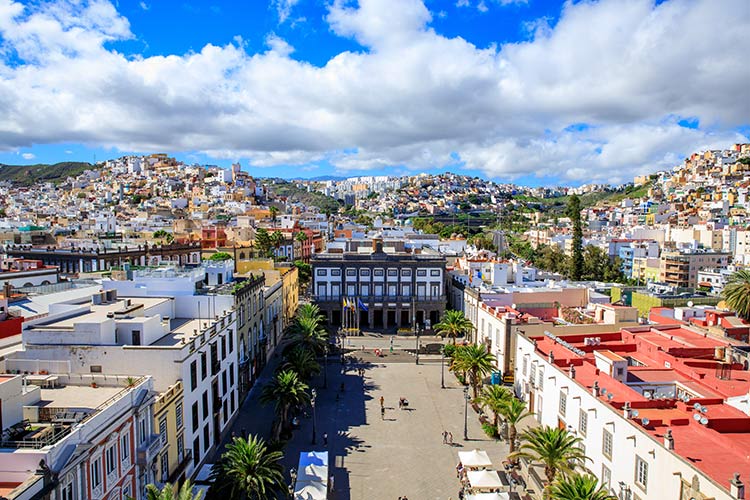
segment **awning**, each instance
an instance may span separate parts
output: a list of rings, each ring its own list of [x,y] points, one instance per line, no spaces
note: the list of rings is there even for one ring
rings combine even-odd
[[[299,482],[321,482],[326,485],[328,481],[327,474],[328,468],[325,466],[312,464],[308,464],[298,471],[297,480]]]
[[[299,467],[300,469],[310,464],[315,465],[323,466],[328,467],[328,452],[320,452],[311,451],[307,452],[300,452]]]
[[[301,483],[298,481],[295,489],[294,496],[294,500],[326,500],[327,496],[327,486],[319,482],[311,482]]]
[[[482,471],[468,471],[467,475],[471,489],[500,489],[503,485],[496,471],[480,470]]]
[[[485,451],[477,450],[462,452],[458,452],[459,460],[464,467],[468,469],[487,467],[491,467],[492,463],[488,455]]]
[[[499,493],[483,493],[471,494],[465,497],[466,500],[510,500],[510,494],[505,492],[501,492]]]

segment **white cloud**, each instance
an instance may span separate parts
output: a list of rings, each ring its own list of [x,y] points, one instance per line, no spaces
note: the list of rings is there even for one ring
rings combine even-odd
[[[145,1],[140,1],[139,4],[142,10],[147,11],[151,8],[150,7]]]
[[[483,13],[486,13],[489,9],[486,4],[483,0],[479,0],[481,1],[477,4],[477,10]]]
[[[299,0],[273,0],[272,3],[276,8],[279,19],[279,23],[282,24],[288,19],[291,14],[292,10]]]
[[[31,160],[35,158],[35,155],[32,153],[24,153],[20,155],[26,160]]]
[[[625,180],[634,173],[659,168],[701,147],[744,140],[732,130],[749,122],[750,102],[744,99],[750,68],[744,61],[749,49],[750,14],[741,0],[670,0],[655,7],[650,0],[567,3],[554,29],[540,20],[528,41],[481,49],[461,38],[445,38],[430,28],[431,15],[421,0],[360,0],[358,4],[337,0],[329,7],[326,19],[335,34],[356,39],[368,50],[339,53],[320,68],[291,58],[293,47],[280,37],[269,35],[265,52],[250,55],[241,39],[224,46],[209,45],[188,54],[129,58],[109,48],[107,42],[132,38],[129,23],[105,0],[45,2],[32,7],[8,0],[0,0],[0,149],[10,150],[48,143],[83,143],[132,151],[199,151],[218,158],[249,158],[257,167],[328,161],[342,172],[387,167],[422,170],[456,164],[454,154],[467,166],[492,176],[511,177],[533,173],[573,179]],[[694,117],[702,123],[699,130],[680,128],[675,117]],[[7,56],[16,53],[26,64],[9,64]],[[575,132],[569,125],[587,122],[591,127]]]
[[[455,7],[469,7],[470,5],[470,0],[457,0],[455,5],[457,6]]]

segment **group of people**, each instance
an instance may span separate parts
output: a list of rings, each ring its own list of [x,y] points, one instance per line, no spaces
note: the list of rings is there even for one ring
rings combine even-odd
[[[449,432],[444,430],[443,433],[443,444],[448,444],[452,446],[453,444],[453,437],[452,432]]]

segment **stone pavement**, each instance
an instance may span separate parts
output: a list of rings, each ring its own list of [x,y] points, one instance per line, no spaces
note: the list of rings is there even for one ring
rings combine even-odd
[[[483,433],[477,417],[469,406],[468,442],[463,440],[464,414],[463,392],[452,373],[445,371],[446,389],[440,388],[440,360],[433,358],[415,366],[413,356],[398,352],[388,364],[381,359],[367,360],[364,380],[354,370],[342,375],[339,363],[328,365],[328,389],[322,389],[322,376],[312,383],[317,387],[316,422],[317,445],[312,445],[312,417],[303,419],[301,427],[286,447],[284,461],[285,469],[296,467],[300,451],[327,450],[334,480],[334,500],[394,500],[405,494],[410,500],[457,500],[459,488],[455,470],[458,450],[485,449],[497,468],[507,456],[507,446],[502,442],[491,440]],[[442,444],[442,430],[452,431],[454,446]],[[409,410],[398,410],[399,396],[409,400]],[[379,397],[385,397],[386,418],[381,421]],[[328,433],[328,444],[323,446],[322,433]],[[343,393],[338,390],[342,380],[346,386]]]

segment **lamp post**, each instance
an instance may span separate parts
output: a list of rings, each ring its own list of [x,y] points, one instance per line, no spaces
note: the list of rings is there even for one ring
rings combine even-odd
[[[416,325],[416,361],[415,361],[418,366],[419,363],[419,345],[420,327]]]
[[[326,343],[324,351],[324,385],[324,389],[327,389],[327,360],[329,347],[328,343]]]
[[[444,366],[445,354],[444,349],[444,345],[441,349],[441,388],[445,390],[444,379]]]
[[[316,414],[315,410],[316,404],[316,399],[317,393],[314,387],[311,391],[311,405],[313,413],[312,439],[312,444],[316,446]]]
[[[293,498],[296,484],[297,472],[296,470],[293,466],[290,471],[290,475],[291,481],[288,489],[290,498]]]
[[[468,387],[464,387],[465,410],[464,429],[464,440],[468,440],[468,402],[470,398],[469,393],[469,389]]]

